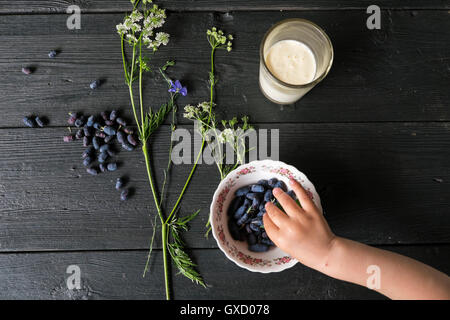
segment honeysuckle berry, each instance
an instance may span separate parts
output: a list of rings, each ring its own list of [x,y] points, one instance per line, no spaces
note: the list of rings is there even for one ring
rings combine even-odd
[[[98,175],[99,172],[98,171],[96,168],[92,167],[93,168],[89,168],[85,171],[88,171],[86,172],[92,175]]]
[[[57,55],[57,51],[53,50],[51,50],[48,54],[49,58],[55,58]]]
[[[112,172],[117,170],[117,163],[114,162],[112,163],[107,164],[107,167],[108,171]]]
[[[33,119],[29,117],[28,118],[27,116],[23,118],[23,123],[28,127],[34,127],[35,125],[35,123]]]
[[[32,68],[28,67],[23,67],[22,70],[23,73],[27,75],[29,75],[33,73],[33,72]]]
[[[115,186],[116,190],[119,190],[123,188],[124,184],[124,179],[120,177],[118,178],[117,178]]]
[[[90,88],[93,90],[97,89],[100,85],[100,81],[98,80],[94,80],[94,81],[90,83]]]
[[[35,120],[35,122],[38,126],[42,128],[43,127],[45,126],[45,121],[38,116],[36,116],[34,120]]]

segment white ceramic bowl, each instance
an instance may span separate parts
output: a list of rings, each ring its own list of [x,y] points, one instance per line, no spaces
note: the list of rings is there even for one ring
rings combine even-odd
[[[295,167],[291,166],[279,161],[265,160],[260,161],[254,161],[240,166],[236,169],[228,174],[226,178],[220,183],[214,194],[210,210],[210,218],[213,235],[217,242],[219,247],[231,261],[235,262],[239,266],[253,272],[260,272],[264,273],[277,272],[284,270],[291,267],[297,263],[297,260],[292,258],[277,247],[270,248],[267,252],[259,253],[249,251],[247,247],[247,242],[234,240],[229,233],[227,219],[227,210],[236,190],[243,186],[253,184],[262,179],[269,179],[274,177],[285,182],[289,189],[289,179],[293,178],[301,183],[303,187],[307,190],[310,196],[318,208],[322,211],[320,199],[313,185],[302,172],[298,171]]]

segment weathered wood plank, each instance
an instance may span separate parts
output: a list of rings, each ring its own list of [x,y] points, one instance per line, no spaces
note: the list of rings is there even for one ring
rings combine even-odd
[[[189,96],[179,100],[180,105],[207,100],[209,96],[206,80],[209,66],[208,45],[203,34],[207,27],[218,25],[235,34],[235,48],[231,54],[219,53],[217,57],[218,85],[218,107],[228,116],[248,113],[254,122],[441,121],[450,121],[450,112],[447,103],[450,99],[449,82],[450,71],[449,56],[450,34],[442,31],[450,28],[447,11],[425,10],[415,15],[402,11],[382,11],[382,30],[370,31],[365,27],[366,14],[362,11],[349,11],[344,14],[334,11],[302,12],[238,12],[227,15],[208,13],[171,14],[166,25],[172,36],[172,42],[155,55],[154,65],[159,66],[169,59],[176,59],[177,65],[170,73],[175,78],[179,78],[189,87]],[[122,18],[122,14],[88,14],[83,16],[81,30],[71,31],[66,28],[65,15],[53,15],[3,16],[0,22],[0,71],[2,75],[0,90],[0,127],[20,127],[22,116],[32,112],[49,116],[55,126],[64,125],[68,110],[98,111],[103,108],[129,107],[128,94],[123,80],[119,41],[113,28]],[[264,32],[276,21],[293,17],[301,17],[309,19],[324,27],[332,39],[336,53],[334,66],[326,79],[294,106],[282,109],[263,98],[258,85],[258,47]],[[157,105],[166,99],[166,85],[160,79],[147,81],[145,104]],[[89,83],[96,78],[106,79],[104,85],[95,92],[89,89]],[[36,72],[29,77],[21,73],[21,67],[26,65],[36,66]],[[47,52],[58,47],[62,53],[55,59],[48,59]]]
[[[320,0],[316,1],[310,0],[295,1],[287,0],[252,0],[248,1],[240,0],[219,0],[215,1],[203,0],[161,0],[155,2],[171,11],[237,11],[241,10],[245,11],[252,10],[332,10],[365,9],[374,2],[368,0],[356,0],[346,1],[338,3],[332,0]],[[130,10],[130,0],[90,1],[58,0],[47,1],[37,0],[26,0],[16,1],[0,0],[0,14],[25,13],[65,13],[69,5],[78,5],[83,13],[96,12],[120,12]],[[449,1],[439,0],[431,0],[425,1],[415,0],[407,2],[399,0],[385,0],[376,2],[382,9],[450,9]]]
[[[336,234],[372,244],[421,243],[449,243],[450,166],[448,159],[450,140],[450,127],[448,123],[390,123],[350,124],[278,124],[259,128],[280,129],[280,159],[297,167],[308,175],[321,195],[327,219]],[[0,129],[0,251],[11,251],[106,249],[146,249],[152,231],[150,214],[155,213],[147,181],[143,159],[139,151],[119,153],[120,168],[117,172],[93,177],[87,174],[81,164],[80,154],[83,149],[80,143],[63,143],[61,137],[65,132],[64,128],[41,129]],[[189,246],[195,248],[216,247],[215,240],[203,238],[211,198],[218,183],[218,175],[214,166],[200,165],[184,200],[182,213],[203,209],[186,237]],[[164,127],[156,137],[152,151],[158,182],[166,165],[168,145],[168,128]],[[172,202],[183,185],[190,165],[173,166],[169,198]],[[126,203],[121,203],[113,182],[120,174],[130,177],[129,186],[135,188],[135,195]]]
[[[151,271],[144,279],[142,273],[146,258],[146,252],[140,251],[118,252],[72,252],[21,254],[0,254],[0,299],[61,299],[65,300],[86,299],[164,299],[162,253],[156,249],[152,258]],[[173,277],[174,298],[179,299],[287,299],[382,299],[385,297],[366,288],[335,280],[298,264],[292,268],[279,273],[267,274],[253,273],[240,268],[230,261],[218,250],[199,249],[191,251],[208,286],[207,290],[196,285],[180,275]],[[392,246],[383,248],[417,259],[446,273],[450,273],[449,245],[435,246]],[[66,284],[67,276],[66,270],[69,265],[79,265],[81,272],[81,290],[69,290]]]

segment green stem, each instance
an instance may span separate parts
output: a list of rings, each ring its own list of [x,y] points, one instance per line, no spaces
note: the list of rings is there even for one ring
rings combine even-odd
[[[205,139],[203,136],[201,147],[197,156],[194,164],[189,175],[179,196],[174,206],[165,222],[165,223],[169,223],[179,205],[184,194],[188,186],[197,166],[203,151],[205,143]],[[213,91],[215,83],[214,84],[215,80],[212,80],[210,84],[210,106],[209,115],[207,123],[208,125],[211,120],[211,116],[213,104]],[[214,74],[214,57],[215,47],[212,47],[211,54],[211,73]]]
[[[134,116],[138,130],[141,136],[142,136],[142,132],[141,127],[139,124],[139,123],[134,102],[134,99],[132,86],[134,70],[135,61],[136,51],[136,47],[134,44],[133,49],[133,54],[131,70],[130,76],[128,84],[129,89],[129,93],[133,111]]]
[[[164,219],[161,208],[159,204],[158,197],[156,193],[156,189],[153,181],[150,164],[150,160],[147,147],[146,141],[143,141],[142,151],[144,155],[146,166],[147,173],[149,182],[154,200],[157,211],[161,221],[164,225]]]
[[[122,34],[121,36],[121,43],[122,61],[123,63],[124,73],[127,84],[129,83],[129,79],[128,72],[126,66],[126,62],[124,46],[124,38]]]
[[[165,282],[166,296],[166,300],[170,300],[171,299],[170,295],[169,280],[169,271],[168,256],[167,252],[168,240],[168,232],[167,227],[169,226],[165,223],[163,223],[162,226],[162,242],[163,252],[164,272]]]
[[[140,104],[141,120],[141,124],[143,127],[144,123],[144,118],[143,103],[142,84],[142,42],[141,38],[140,36],[139,45],[140,62],[139,79],[139,86]]]

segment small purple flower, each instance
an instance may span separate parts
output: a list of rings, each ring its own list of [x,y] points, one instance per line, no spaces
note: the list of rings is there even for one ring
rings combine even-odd
[[[176,80],[174,84],[171,80],[170,83],[171,87],[168,91],[170,92],[177,93],[183,94],[181,95],[186,96],[187,94],[187,88],[182,86],[182,85],[179,80]]]

